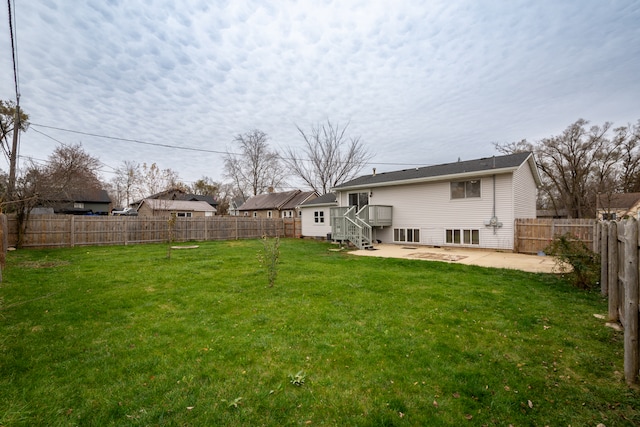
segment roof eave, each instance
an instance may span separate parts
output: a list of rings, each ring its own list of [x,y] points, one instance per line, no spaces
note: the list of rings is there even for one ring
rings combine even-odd
[[[515,166],[497,169],[485,169],[485,170],[469,172],[418,178],[398,180],[375,183],[357,185],[353,186],[337,187],[332,188],[332,191],[338,191],[373,188],[380,187],[384,187],[400,185],[405,185],[429,182],[448,181],[448,180],[484,176],[490,176],[496,174],[511,173],[517,170],[520,165],[519,166]]]

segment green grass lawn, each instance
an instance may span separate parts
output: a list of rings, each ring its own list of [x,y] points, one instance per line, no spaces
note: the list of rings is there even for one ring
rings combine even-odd
[[[210,425],[330,425],[347,426],[414,425],[595,426],[601,422],[608,427],[640,424],[640,392],[624,385],[622,333],[605,327],[593,313],[606,313],[606,301],[597,294],[576,290],[555,276],[426,261],[359,257],[329,250],[329,243],[304,240],[282,240],[279,274],[272,289],[257,259],[261,241],[202,242],[197,249],[174,250],[168,259],[166,244],[9,252],[0,295],[0,426],[69,425]]]

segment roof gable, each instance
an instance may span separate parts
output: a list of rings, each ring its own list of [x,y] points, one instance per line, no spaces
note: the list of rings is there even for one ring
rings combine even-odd
[[[294,209],[308,200],[314,199],[317,197],[317,193],[314,191],[309,191],[307,192],[301,192],[297,194],[286,202],[280,209]]]
[[[294,197],[302,191],[298,190],[292,190],[292,191],[276,193],[271,193],[263,194],[251,197],[238,209],[242,211],[253,210],[264,210],[271,209],[278,210]]]
[[[539,182],[539,176],[532,160],[534,155],[529,152],[523,152],[508,155],[491,157],[465,161],[408,169],[362,176],[355,179],[334,187],[337,190],[356,188],[381,186],[453,178],[457,175],[462,176],[482,175],[488,173],[498,173],[514,171],[522,165],[525,161],[529,161],[535,171],[533,171],[537,182]]]

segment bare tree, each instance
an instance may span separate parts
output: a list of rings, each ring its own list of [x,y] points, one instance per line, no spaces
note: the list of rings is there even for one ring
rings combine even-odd
[[[33,208],[42,203],[42,196],[48,191],[46,187],[49,182],[44,169],[31,162],[30,162],[19,175],[16,181],[14,200],[10,201],[11,206],[11,210],[15,212],[17,225],[17,238],[16,247],[22,248],[24,236],[27,230],[28,219]]]
[[[47,184],[41,187],[47,190],[41,196],[50,198],[50,200],[58,200],[66,198],[82,193],[88,189],[100,189],[102,186],[98,173],[101,166],[99,159],[90,155],[83,149],[81,144],[74,144],[72,145],[58,146],[49,157],[48,163],[44,168],[43,173],[46,178]]]
[[[157,193],[174,188],[186,189],[186,186],[181,182],[177,173],[170,168],[164,169],[159,168],[155,162],[150,165],[143,163],[140,172],[140,198],[144,198]]]
[[[279,156],[276,151],[271,151],[268,144],[268,136],[262,131],[255,129],[244,134],[240,134],[235,137],[233,142],[238,149],[238,153],[227,152],[225,156],[225,175],[231,179],[239,194],[244,198],[264,193],[270,188],[276,189],[284,183],[285,172]]]
[[[621,169],[619,174],[621,181],[619,184],[619,190],[622,192],[640,192],[640,120],[634,125],[629,125],[615,129],[616,133],[614,137],[615,144],[620,147],[621,153]]]
[[[366,148],[359,137],[347,137],[346,133],[349,123],[343,127],[338,124],[332,124],[329,120],[324,124],[315,125],[308,133],[296,126],[305,143],[300,153],[293,148],[288,147],[285,152],[285,161],[293,173],[300,178],[311,188],[320,194],[326,194],[333,187],[355,177],[373,156]]]
[[[600,126],[588,126],[588,121],[580,119],[567,127],[560,135],[545,138],[533,145],[525,140],[504,145],[494,144],[497,150],[503,153],[511,153],[521,151],[534,151],[543,183],[538,206],[566,209],[567,215],[575,218],[594,217],[598,195],[602,201],[607,194],[634,189],[640,175],[640,148],[638,138],[640,131],[640,124],[612,129],[612,124],[607,122]]]
[[[208,177],[204,176],[203,177],[194,182],[189,188],[190,192],[197,195],[208,196],[206,195],[217,196],[220,185]]]
[[[116,175],[112,180],[113,187],[116,192],[116,199],[119,206],[127,206],[136,199],[140,191],[139,189],[141,185],[141,169],[138,163],[131,161],[123,161],[121,166],[116,169]]]

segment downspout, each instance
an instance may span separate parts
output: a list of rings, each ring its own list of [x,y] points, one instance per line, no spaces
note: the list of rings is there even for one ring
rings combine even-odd
[[[493,187],[493,208],[492,221],[497,221],[496,212],[496,175],[494,174],[492,175]],[[493,234],[496,235],[496,227],[494,224],[493,230]]]

